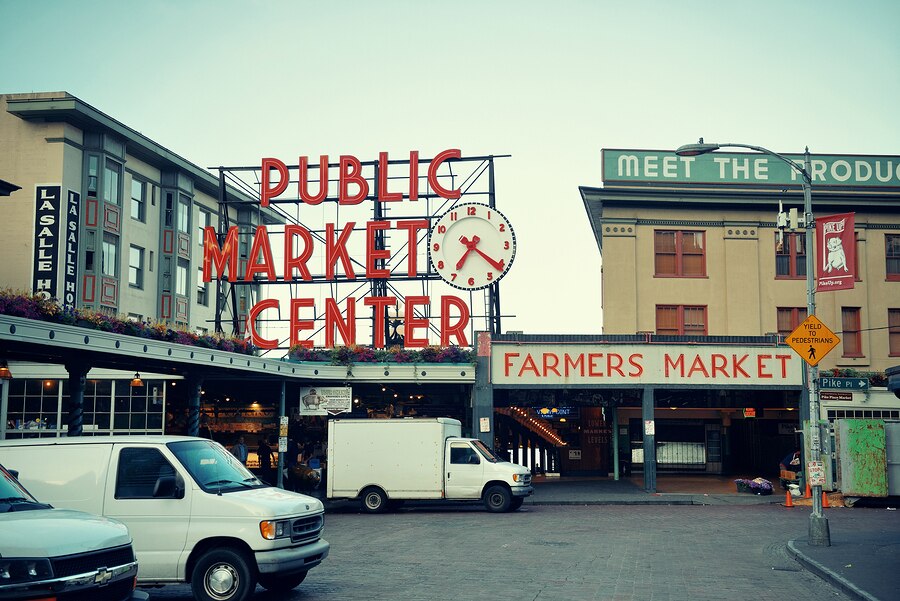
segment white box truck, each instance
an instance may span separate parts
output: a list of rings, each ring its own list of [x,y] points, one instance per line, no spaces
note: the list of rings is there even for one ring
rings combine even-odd
[[[407,500],[431,500],[482,501],[488,510],[494,512],[514,511],[521,506],[524,498],[532,494],[531,475],[527,468],[502,460],[479,440],[461,437],[461,422],[447,418],[406,418],[402,419],[331,419],[328,423],[326,494],[329,499],[359,499],[364,512],[377,513],[397,506]]]
[[[222,446],[208,439],[178,436],[111,436],[103,437],[43,438],[0,442],[0,460],[10,469],[16,470],[21,483],[39,498],[59,507],[90,512],[124,522],[130,532],[139,565],[138,586],[149,586],[188,582],[197,601],[244,601],[251,596],[257,583],[275,592],[295,588],[329,553],[329,543],[320,537],[324,524],[324,507],[318,499],[264,485]]]

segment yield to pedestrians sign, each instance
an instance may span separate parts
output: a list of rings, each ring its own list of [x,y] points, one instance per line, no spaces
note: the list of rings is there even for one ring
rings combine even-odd
[[[786,342],[811,366],[815,366],[840,342],[840,338],[830,330],[814,315],[810,315],[786,338]]]

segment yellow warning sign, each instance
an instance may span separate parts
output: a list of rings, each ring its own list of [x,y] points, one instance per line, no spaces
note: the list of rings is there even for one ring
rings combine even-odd
[[[786,342],[796,352],[811,366],[816,366],[819,362],[823,358],[840,343],[840,338],[835,334],[814,315],[810,315],[786,338]]]

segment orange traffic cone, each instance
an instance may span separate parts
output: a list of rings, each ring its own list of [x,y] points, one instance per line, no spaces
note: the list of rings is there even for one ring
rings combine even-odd
[[[822,507],[825,508],[829,508],[828,495],[823,489],[822,494]]]
[[[789,489],[786,493],[785,505],[783,505],[787,508],[792,508],[793,506],[792,499],[792,495]]]
[[[806,483],[805,498],[810,498],[811,500],[812,496],[811,490],[808,480]]]

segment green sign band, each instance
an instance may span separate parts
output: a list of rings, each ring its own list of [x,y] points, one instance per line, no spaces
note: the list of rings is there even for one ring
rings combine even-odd
[[[621,150],[604,149],[602,153],[603,183],[621,183],[626,182],[740,184],[800,186],[802,177],[785,162],[773,156],[759,153],[732,153],[718,152],[689,157],[681,157],[669,151]],[[845,187],[874,187],[885,188],[900,187],[900,156],[824,155],[811,155],[811,173],[813,186]],[[804,155],[791,154],[784,156],[803,166]]]

